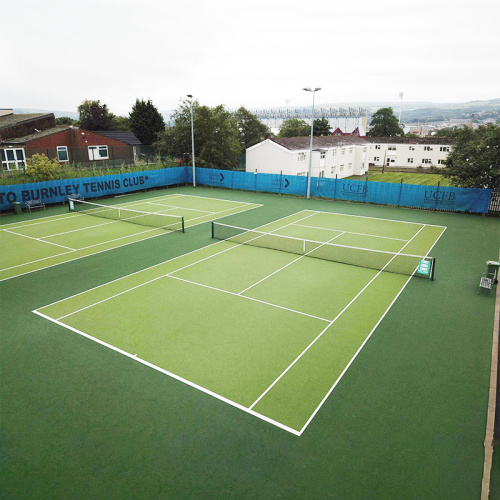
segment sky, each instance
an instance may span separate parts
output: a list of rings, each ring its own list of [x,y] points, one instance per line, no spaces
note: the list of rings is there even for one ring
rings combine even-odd
[[[221,104],[233,109],[242,105],[251,110],[282,106],[303,107],[311,104],[312,95],[303,91],[302,87],[322,87],[316,94],[316,105],[352,102],[399,102],[399,93],[404,92],[403,101],[460,102],[500,98],[500,2],[496,0],[420,0],[416,2],[389,0],[326,1],[256,0],[245,2],[226,0],[197,1],[193,0],[87,0],[83,2],[68,0],[17,0],[2,3],[0,42],[3,58],[0,82],[0,108],[30,108],[57,111],[74,111],[84,99],[98,99],[117,115],[127,115],[137,98],[150,99],[160,111],[176,109],[187,94],[192,94],[202,105],[215,106]]]

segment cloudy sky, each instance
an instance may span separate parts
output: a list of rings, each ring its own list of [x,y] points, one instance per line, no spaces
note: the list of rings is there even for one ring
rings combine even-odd
[[[403,90],[405,101],[458,102],[500,98],[500,2],[496,0],[420,0],[416,2],[389,0],[310,0],[254,0],[247,2],[224,0],[86,0],[82,2],[71,0],[13,0],[2,3],[0,38],[3,60],[0,82],[0,108],[30,108],[74,111],[84,99],[100,99],[116,114],[127,114],[137,98],[150,98],[160,110],[175,109],[186,94],[193,94],[204,105],[224,104],[232,109],[241,105],[251,109],[288,105],[300,107],[310,104],[311,96],[300,89],[305,86],[321,87],[315,103],[398,101],[398,94]]]

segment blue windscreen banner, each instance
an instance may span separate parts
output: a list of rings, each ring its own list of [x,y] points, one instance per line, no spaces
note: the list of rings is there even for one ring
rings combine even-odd
[[[66,201],[72,195],[80,193],[85,199],[119,194],[146,189],[163,187],[176,184],[183,184],[187,182],[186,167],[169,168],[112,175],[48,181],[28,184],[10,185],[0,186],[0,210],[10,210],[14,202],[20,202],[24,207],[27,200],[39,199],[46,204],[55,203]]]
[[[449,211],[480,213],[487,213],[490,201],[492,190],[484,189],[416,185],[400,183],[387,183],[327,178],[311,178],[311,196],[330,199]],[[0,210],[11,210],[13,202],[21,202],[24,207],[26,201],[33,199],[41,199],[46,204],[62,202],[75,193],[81,194],[85,199],[120,194],[145,189],[157,188],[186,183],[191,184],[193,180],[192,167],[177,167],[104,176],[61,180],[27,184],[0,186]],[[200,185],[250,191],[306,196],[307,188],[307,177],[282,174],[270,174],[201,168],[196,167],[196,182]]]

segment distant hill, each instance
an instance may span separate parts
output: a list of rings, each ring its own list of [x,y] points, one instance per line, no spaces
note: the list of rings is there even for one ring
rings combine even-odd
[[[78,121],[79,117],[79,113],[75,111],[61,111],[47,110],[28,108],[14,108],[14,113],[24,114],[39,113],[54,113],[56,118],[61,117],[69,117]]]

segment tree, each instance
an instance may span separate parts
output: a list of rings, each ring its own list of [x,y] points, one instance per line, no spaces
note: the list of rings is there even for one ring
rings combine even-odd
[[[221,105],[212,108],[199,105],[198,101],[194,101],[193,106],[196,165],[226,169],[235,168],[238,164],[238,158],[241,153],[240,134],[234,114],[228,111]],[[174,123],[159,134],[154,146],[159,153],[170,155],[181,158],[187,153],[191,153],[191,126],[190,105],[189,101],[183,101],[172,117]]]
[[[101,105],[99,100],[86,100],[78,107],[79,117],[79,121],[80,127],[89,130],[113,130],[113,125],[114,115],[109,112],[106,104]]]
[[[400,126],[397,117],[395,116],[392,107],[381,108],[374,113],[371,118],[370,129],[366,135],[370,137],[385,137],[404,136],[404,131]]]
[[[322,118],[314,120],[313,131],[313,135],[316,136],[327,136],[332,134],[331,127],[327,118],[323,117]]]
[[[279,137],[300,137],[310,135],[310,126],[303,120],[294,118],[284,120],[280,128]]]
[[[62,168],[60,163],[58,163],[56,159],[51,160],[44,154],[34,154],[26,160],[26,175],[30,177],[32,181],[36,182],[43,181],[60,179]]]
[[[457,137],[460,129],[456,126],[455,127],[439,129],[434,136],[439,137]]]
[[[55,121],[56,125],[78,125],[78,121],[73,119],[69,117],[57,117]]]
[[[239,131],[241,150],[243,152],[248,148],[270,137],[271,133],[268,127],[258,120],[257,116],[251,113],[242,106],[235,113],[235,117]]]
[[[454,184],[464,187],[487,188],[495,189],[500,187],[500,125],[490,123],[485,126],[481,125],[475,130],[469,127],[465,127],[459,130],[456,142],[445,162],[444,176],[450,178]]]
[[[157,138],[158,133],[165,130],[165,124],[162,116],[158,110],[153,104],[150,98],[146,101],[137,99],[129,115],[131,129],[135,136],[140,140],[142,144],[151,145]]]
[[[122,116],[116,116],[113,121],[113,130],[127,131],[131,131],[131,127],[130,120],[128,117]]]

